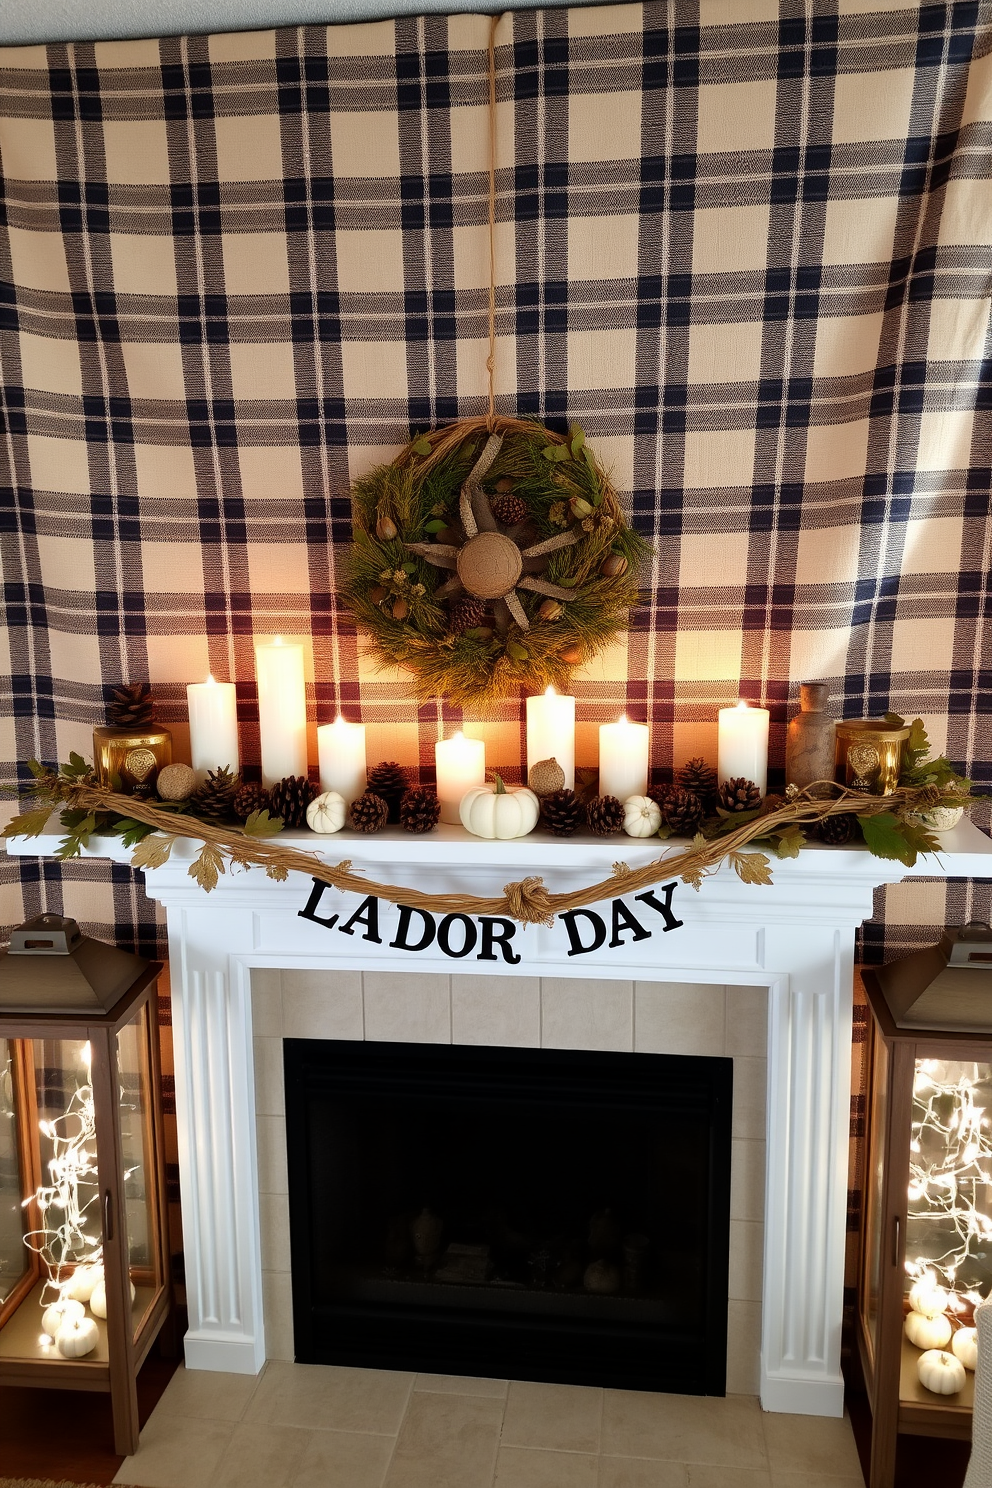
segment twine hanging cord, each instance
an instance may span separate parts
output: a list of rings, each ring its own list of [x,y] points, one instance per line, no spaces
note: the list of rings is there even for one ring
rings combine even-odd
[[[536,875],[506,885],[500,898],[457,893],[433,894],[410,887],[379,883],[353,870],[349,859],[332,866],[308,851],[281,844],[276,838],[255,838],[238,827],[217,825],[171,813],[146,800],[116,793],[91,780],[75,781],[47,772],[35,785],[35,795],[56,805],[109,813],[149,825],[165,836],[148,836],[136,847],[131,866],[141,870],[164,865],[176,838],[189,838],[206,844],[188,871],[206,889],[210,889],[197,865],[207,852],[217,875],[226,872],[225,859],[233,867],[261,866],[272,879],[285,879],[289,872],[299,872],[337,889],[443,915],[456,913],[511,918],[521,923],[553,924],[554,916],[674,878],[697,884],[754,840],[788,824],[811,824],[830,816],[855,812],[863,816],[898,810],[922,811],[937,805],[972,805],[968,792],[929,787],[901,787],[889,795],[877,797],[845,789],[831,801],[813,795],[818,782],[784,805],[718,838],[668,852],[637,870],[618,862],[611,877],[567,893],[551,893]],[[27,835],[26,817],[7,825],[3,836]],[[31,827],[31,836],[48,829],[43,825]],[[484,849],[480,844],[480,862],[484,861]]]

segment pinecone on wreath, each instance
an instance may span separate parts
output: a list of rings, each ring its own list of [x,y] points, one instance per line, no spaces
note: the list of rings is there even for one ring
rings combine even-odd
[[[142,682],[131,684],[123,684],[112,689],[112,699],[107,710],[109,723],[115,727],[124,728],[142,727],[153,722],[155,702],[148,682]]]
[[[352,829],[368,834],[376,833],[386,825],[389,813],[389,808],[385,800],[368,789],[367,791],[352,803],[348,816],[348,826]]]
[[[755,810],[760,807],[761,794],[757,785],[744,777],[734,777],[723,782],[718,792],[717,803],[724,810],[733,813]]]
[[[587,807],[587,819],[590,830],[598,835],[607,836],[622,832],[625,813],[623,804],[616,796],[606,795],[594,798]]]
[[[268,790],[258,782],[248,782],[241,785],[234,797],[233,804],[233,814],[239,821],[244,822],[255,810],[270,809],[270,798]]]
[[[398,822],[400,818],[400,801],[411,785],[406,770],[396,762],[384,762],[377,764],[367,775],[367,791],[373,793],[387,804],[389,822]]]
[[[503,526],[512,527],[524,521],[528,514],[528,509],[525,501],[518,494],[508,491],[496,495],[490,499],[490,504],[493,516]]]
[[[695,794],[707,809],[711,806],[718,789],[717,771],[700,757],[693,757],[678,771],[677,780],[679,787]]]
[[[573,789],[562,788],[544,795],[541,799],[541,818],[544,825],[556,836],[567,837],[572,835],[584,825],[586,815],[585,808]]]
[[[434,830],[437,826],[440,814],[440,803],[435,791],[429,788],[415,787],[406,791],[401,799],[399,811],[400,823],[406,831],[414,833],[424,833]]]
[[[688,789],[675,788],[662,805],[662,815],[664,823],[674,835],[692,837],[698,829],[705,815],[705,807],[699,797]]]
[[[219,823],[229,820],[235,815],[234,805],[240,786],[240,778],[224,766],[215,771],[211,770],[202,784],[194,791],[189,799],[193,814],[207,821]]]
[[[464,597],[457,600],[451,605],[450,616],[450,627],[452,632],[460,634],[467,630],[480,626],[484,621],[486,614],[485,604],[480,600],[470,597]]]
[[[844,845],[851,841],[857,831],[857,819],[854,813],[844,813],[825,817],[813,827],[813,834],[821,842],[832,845]]]
[[[269,792],[270,797],[269,808],[271,816],[281,818],[285,829],[301,828],[306,822],[306,809],[317,793],[316,788],[305,775],[285,777],[274,785]]]

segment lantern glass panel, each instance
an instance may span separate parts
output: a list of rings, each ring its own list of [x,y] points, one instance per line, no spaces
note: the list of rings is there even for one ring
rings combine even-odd
[[[866,1216],[865,1273],[862,1291],[862,1307],[868,1340],[873,1360],[877,1354],[882,1251],[882,1212],[885,1166],[887,1100],[890,1074],[890,1057],[888,1047],[881,1038],[872,1037],[870,1140],[866,1190]]]
[[[906,1241],[907,1292],[915,1279],[932,1272],[935,1284],[950,1292],[950,1313],[969,1315],[973,1304],[992,1293],[992,1064],[934,1059],[915,1060]]]
[[[0,1038],[0,1305],[8,1298],[17,1284],[30,1268],[30,1257],[23,1241],[28,1222],[22,1203],[24,1193],[24,1179],[21,1168],[15,1081],[15,1050],[11,1042]]]
[[[103,1246],[91,1069],[91,1049],[85,1040],[37,1039],[31,1041],[37,1103],[41,1188],[38,1195],[40,1229],[27,1237],[41,1257],[46,1275],[54,1282],[64,1278],[63,1267],[93,1259]]]
[[[151,1069],[147,1009],[143,1006],[134,1020],[123,1028],[118,1036],[118,1067],[122,1147],[124,1163],[124,1192],[130,1272],[135,1291],[133,1315],[136,1332],[163,1284],[155,1195],[157,1164],[151,1097]]]

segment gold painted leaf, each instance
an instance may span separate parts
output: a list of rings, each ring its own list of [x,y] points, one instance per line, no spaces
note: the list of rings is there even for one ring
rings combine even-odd
[[[746,853],[735,851],[728,855],[730,864],[744,883],[766,885],[770,885],[772,881],[769,858],[763,853]]]
[[[212,843],[205,843],[196,859],[190,864],[188,875],[196,880],[206,893],[216,887],[220,874],[225,872],[224,860],[220,851]]]
[[[169,860],[175,837],[156,834],[145,838],[136,844],[131,859],[131,866],[136,869],[153,869],[164,865]]]
[[[43,834],[52,813],[50,806],[46,805],[26,812],[14,818],[4,827],[2,835],[6,838],[18,836],[33,837]]]
[[[269,878],[278,881],[285,881],[288,877],[288,870],[280,864],[271,863],[266,866],[266,873]]]

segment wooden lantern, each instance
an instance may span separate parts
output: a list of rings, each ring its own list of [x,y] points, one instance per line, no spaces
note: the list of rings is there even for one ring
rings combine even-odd
[[[161,965],[82,936],[74,921],[45,914],[14,930],[9,951],[0,955],[0,1383],[110,1392],[116,1451],[129,1456],[138,1446],[137,1372],[171,1310],[165,1198],[156,990]],[[58,1333],[59,1307],[65,1312],[65,1334]]]
[[[863,974],[871,1014],[868,1050],[868,1146],[864,1185],[857,1328],[859,1353],[872,1415],[870,1488],[892,1488],[898,1434],[970,1440],[975,1376],[961,1361],[974,1361],[965,1331],[973,1322],[974,1305],[992,1292],[992,933],[987,925],[946,932],[940,944]],[[919,1363],[929,1348],[946,1357]]]

